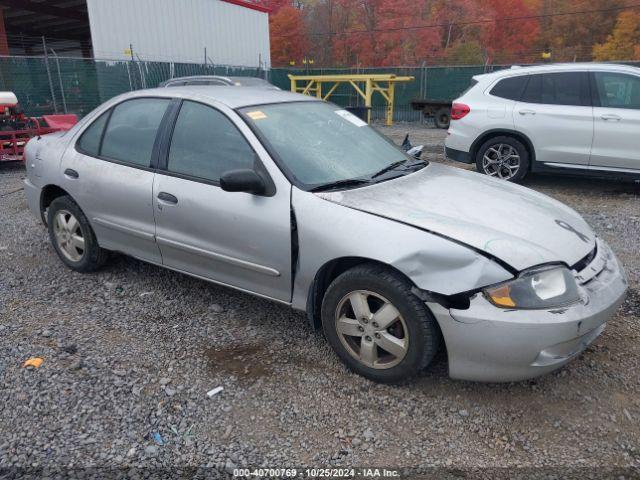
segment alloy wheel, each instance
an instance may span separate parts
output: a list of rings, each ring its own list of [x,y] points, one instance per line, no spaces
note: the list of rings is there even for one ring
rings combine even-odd
[[[53,225],[54,234],[58,246],[63,255],[69,260],[73,262],[79,262],[83,257],[85,250],[85,240],[79,223],[75,216],[66,210],[59,210],[55,215]]]
[[[485,174],[505,180],[509,180],[515,176],[520,168],[521,164],[520,156],[517,150],[512,146],[508,144],[496,144],[490,146],[485,152],[482,161],[482,167]]]
[[[407,326],[401,314],[389,300],[374,292],[363,290],[358,290],[348,293],[338,304],[335,315],[336,329],[339,339],[350,355],[368,367],[376,369],[386,369],[394,367],[402,361],[408,352],[409,342],[409,336]]]

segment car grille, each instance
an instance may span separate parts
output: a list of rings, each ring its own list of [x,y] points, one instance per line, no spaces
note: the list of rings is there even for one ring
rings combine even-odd
[[[594,260],[597,254],[598,249],[596,244],[593,250],[571,267],[571,269],[577,272],[581,272]]]

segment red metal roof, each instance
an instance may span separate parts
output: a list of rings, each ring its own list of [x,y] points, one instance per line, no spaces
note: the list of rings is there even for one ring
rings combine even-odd
[[[271,9],[245,0],[222,0],[222,1],[240,6],[251,9],[266,13],[270,13]]]

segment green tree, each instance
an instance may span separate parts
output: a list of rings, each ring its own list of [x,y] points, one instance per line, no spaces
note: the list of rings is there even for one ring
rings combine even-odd
[[[467,42],[460,42],[446,51],[446,57],[447,63],[462,65],[476,65],[483,64],[485,60],[483,48],[478,41],[469,41]]]

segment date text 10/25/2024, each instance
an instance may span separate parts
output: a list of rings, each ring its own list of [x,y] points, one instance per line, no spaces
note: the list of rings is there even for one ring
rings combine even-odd
[[[305,468],[301,469],[291,468],[256,468],[252,469],[248,468],[244,469],[233,469],[233,476],[239,478],[261,477],[278,478],[377,478],[399,478],[401,473],[397,470],[382,468]]]

